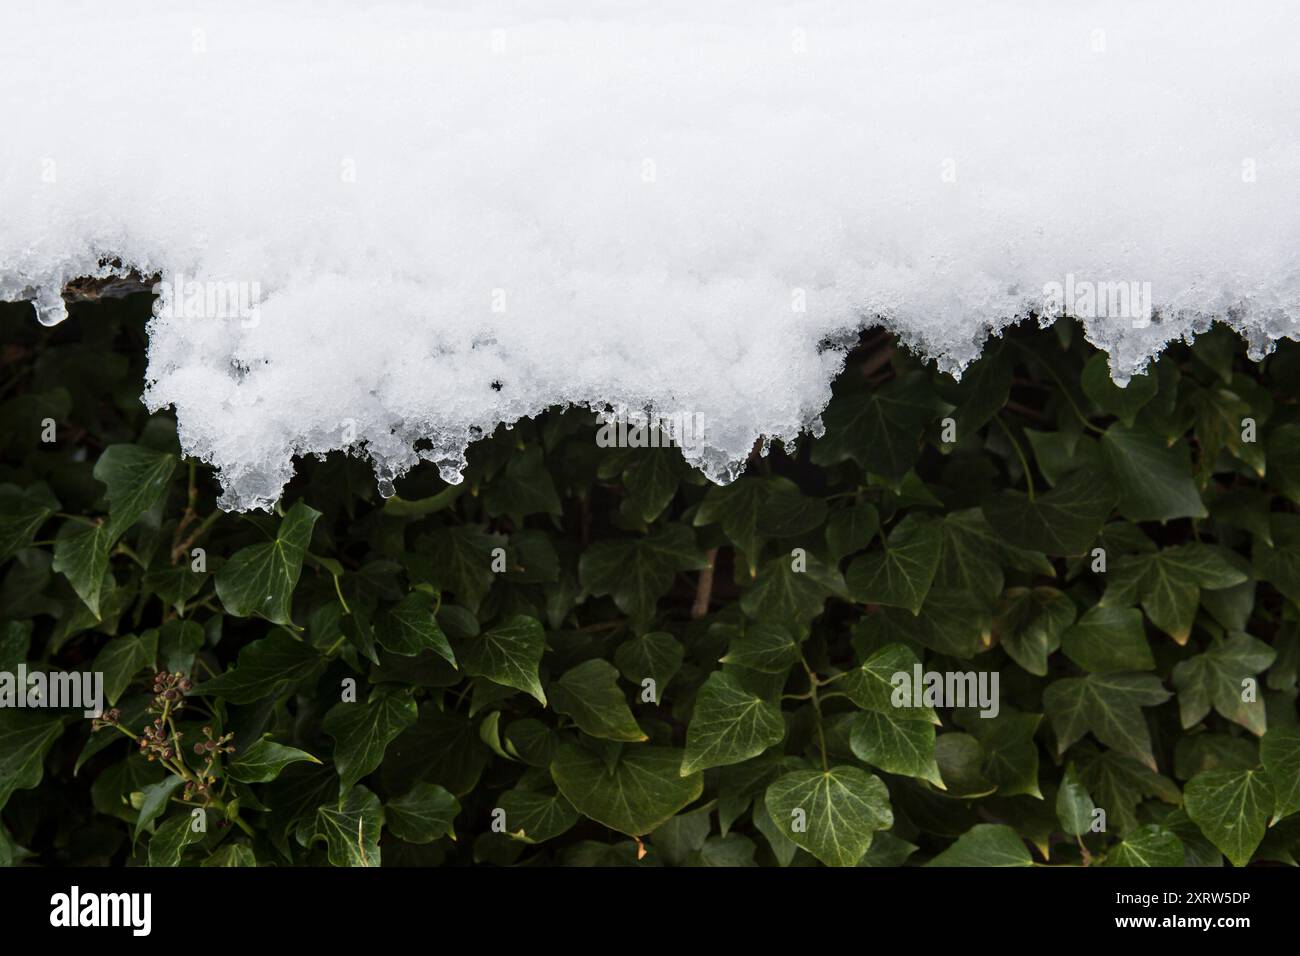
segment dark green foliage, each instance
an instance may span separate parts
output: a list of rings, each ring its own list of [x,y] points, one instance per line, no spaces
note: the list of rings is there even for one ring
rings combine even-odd
[[[1261,365],[1226,353],[1221,330],[1171,351],[1124,391],[1070,326],[1013,330],[957,383],[898,351],[886,362],[864,345],[836,384],[823,438],[755,459],[733,486],[713,488],[670,450],[598,448],[593,415],[569,410],[502,430],[472,448],[464,485],[446,487],[430,468],[409,475],[386,502],[360,460],[303,461],[276,515],[224,515],[208,468],[180,457],[173,422],[140,406],[145,300],[85,308],[57,332],[38,327],[22,307],[0,310],[5,365],[0,412],[0,670],[99,670],[113,711],[95,723],[75,711],[0,708],[0,864],[305,865],[557,864],[576,865],[1213,865],[1292,860],[1300,844],[1300,728],[1295,714],[1300,645],[1300,349],[1287,344]],[[998,678],[997,706],[897,706],[893,674],[918,671]]]

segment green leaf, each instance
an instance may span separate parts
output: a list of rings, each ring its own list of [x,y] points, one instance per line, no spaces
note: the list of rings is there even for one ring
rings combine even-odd
[[[893,827],[893,815],[886,787],[878,778],[856,767],[841,765],[822,771],[795,771],[781,776],[768,787],[764,800],[773,820],[785,836],[829,866],[855,866],[869,849],[875,832]]]
[[[195,693],[219,697],[236,704],[246,704],[265,699],[277,699],[289,690],[316,677],[325,666],[325,661],[313,648],[284,631],[273,630],[268,636],[245,646],[240,652],[235,667],[197,686]]]
[[[1110,867],[1180,867],[1184,865],[1185,852],[1182,841],[1171,831],[1161,826],[1150,824],[1141,827],[1130,834],[1114,848],[1107,853],[1104,865]]]
[[[117,444],[106,447],[96,462],[93,471],[94,477],[107,486],[106,498],[109,504],[108,528],[110,544],[117,541],[134,523],[162,497],[176,465],[176,457],[168,452],[161,452],[140,445]]]
[[[484,495],[484,508],[490,518],[508,514],[521,518],[536,513],[561,515],[562,508],[550,473],[546,466],[541,446],[529,445],[510,457],[503,473],[488,485]]]
[[[769,484],[754,476],[744,476],[725,486],[710,486],[697,510],[692,524],[697,527],[720,523],[724,535],[731,541],[746,559],[751,575],[755,573],[763,539],[758,530],[758,521],[771,488]]]
[[[1156,666],[1146,636],[1141,612],[1136,609],[1098,606],[1089,609],[1061,637],[1062,651],[1083,670],[1098,673],[1151,670]]]
[[[62,525],[56,537],[52,570],[64,574],[78,596],[97,619],[100,615],[100,603],[108,567],[111,543],[107,524],[102,522],[88,524],[70,520]]]
[[[227,843],[221,847],[204,861],[200,863],[200,867],[254,867],[258,865],[254,852],[248,847],[241,844]]]
[[[1074,763],[1070,763],[1067,767],[1057,794],[1055,806],[1057,816],[1063,832],[1072,836],[1080,836],[1090,831],[1093,820],[1095,805],[1092,798],[1080,777]]]
[[[377,796],[363,786],[356,786],[350,790],[345,801],[341,804],[321,806],[316,811],[312,841],[322,840],[326,843],[328,859],[331,865],[341,867],[379,867],[381,862],[379,838],[383,820],[383,809]]]
[[[185,850],[188,846],[203,841],[206,830],[195,830],[195,820],[188,811],[169,818],[160,825],[150,839],[148,847],[148,866],[153,867],[177,867],[181,865]]]
[[[594,737],[625,742],[639,742],[647,739],[632,714],[624,694],[618,685],[618,670],[603,659],[591,659],[569,670],[551,686],[551,706],[558,713],[570,716],[582,731]]]
[[[1022,839],[1010,826],[999,824],[978,824],[958,838],[953,845],[929,861],[926,865],[934,867],[1019,867],[1032,865],[1032,858]]]
[[[624,471],[624,482],[630,496],[637,505],[642,520],[648,523],[657,519],[670,504],[679,487],[682,464],[681,454],[673,448],[639,449],[635,464]]]
[[[749,618],[788,628],[800,635],[806,634],[810,622],[822,612],[828,597],[844,594],[844,583],[837,569],[824,565],[811,553],[801,558],[783,555],[764,564],[755,583],[741,597],[741,609]]]
[[[415,656],[427,650],[433,651],[453,666],[457,666],[456,658],[449,641],[436,620],[434,598],[422,589],[410,592],[399,604],[389,610],[386,619],[387,626],[379,628],[377,638],[380,645],[392,653],[402,656]]]
[[[1158,705],[1170,697],[1158,678],[1151,675],[1132,673],[1090,674],[1082,678],[1066,678],[1049,685],[1043,693],[1043,706],[1057,736],[1057,752],[1059,756],[1090,730],[1103,744],[1140,760],[1154,770],[1156,766],[1146,721],[1140,708]]]
[[[1064,476],[1052,490],[1037,493],[1033,499],[1017,491],[1001,491],[982,503],[982,512],[990,527],[1006,542],[1015,547],[1056,556],[1075,556],[1084,554],[1095,540],[1116,502],[1115,489],[1102,473],[1088,468],[1081,468]]]
[[[993,633],[1012,659],[1031,674],[1046,676],[1048,669],[1047,658],[1060,647],[1061,635],[1075,621],[1076,611],[1073,601],[1063,593],[1051,587],[1011,588],[1004,593],[993,621]]]
[[[414,844],[426,844],[445,836],[455,837],[453,822],[461,808],[455,796],[439,785],[421,782],[415,785],[409,792],[388,802],[385,807],[385,824],[392,833],[406,842]]]
[[[1230,562],[1221,548],[1198,543],[1189,543],[1163,549],[1154,553],[1123,558],[1115,563],[1112,573],[1117,582],[1134,588],[1148,617],[1179,644],[1185,644],[1190,634],[1202,589],[1220,589],[1235,586],[1247,580],[1247,575]],[[1123,603],[1122,597],[1117,598],[1109,587],[1102,603],[1109,605]]]
[[[1125,387],[1118,386],[1111,378],[1107,356],[1099,351],[1085,365],[1079,382],[1086,396],[1105,412],[1117,416],[1127,427],[1133,425],[1139,411],[1156,395],[1158,389],[1157,378],[1151,374],[1134,375]]]
[[[721,663],[735,665],[770,674],[784,674],[798,658],[799,646],[788,630],[781,626],[755,621],[733,636],[726,655],[721,659]]]
[[[546,697],[539,679],[539,666],[545,647],[544,633],[540,622],[531,617],[516,615],[501,625],[475,637],[467,639],[461,647],[460,661],[466,673],[472,676],[483,677],[503,686],[512,687],[530,694],[545,706]]]
[[[580,815],[563,795],[558,793],[533,790],[512,789],[503,793],[498,801],[498,807],[505,812],[505,826],[510,836],[525,843],[538,844],[558,837],[573,827],[580,820]]]
[[[1200,773],[1187,784],[1184,791],[1184,805],[1187,814],[1213,844],[1237,867],[1248,863],[1265,834],[1269,818],[1275,807],[1275,794],[1263,770],[1215,770]]]
[[[895,675],[902,675],[910,686],[915,668],[920,667],[920,660],[911,649],[901,644],[889,644],[877,649],[857,668],[846,673],[842,680],[841,688],[856,705],[864,709],[886,714],[896,712],[901,716],[938,725],[940,721],[933,709],[919,701],[912,701],[912,707],[900,708],[894,705]]]
[[[647,677],[655,682],[655,702],[663,699],[670,679],[678,673],[685,656],[684,647],[668,632],[651,632],[624,642],[616,649],[614,659],[619,671],[626,680],[641,688]]]
[[[825,535],[831,558],[837,560],[843,556],[862,549],[868,546],[880,527],[879,513],[872,504],[860,503],[831,512],[826,528]]]
[[[173,793],[184,781],[180,776],[168,776],[158,783],[147,786],[141,791],[143,798],[140,804],[138,817],[133,832],[133,840],[137,840],[168,807]]]
[[[43,758],[62,733],[64,724],[61,719],[39,712],[6,708],[0,710],[0,811],[4,808],[14,791],[31,789],[40,783],[43,775]]]
[[[247,783],[263,783],[275,780],[286,766],[295,762],[306,761],[319,764],[320,760],[305,751],[276,743],[270,739],[270,735],[265,735],[244,750],[236,754],[226,768],[227,775],[233,779]]]
[[[639,539],[601,541],[592,545],[580,558],[579,573],[583,586],[595,596],[611,595],[620,610],[638,622],[647,622],[653,617],[658,599],[668,591],[676,574],[681,571],[702,569],[707,563],[697,547],[691,529],[674,523]]]
[[[459,604],[475,611],[491,588],[496,577],[491,569],[493,548],[500,546],[500,539],[485,533],[480,527],[469,525],[454,525],[440,528],[436,532],[419,540],[428,553],[432,582],[439,590],[453,592]]]
[[[1275,807],[1270,825],[1300,810],[1300,729],[1292,727],[1272,727],[1263,737],[1260,743],[1260,758],[1276,797]]]
[[[819,465],[831,465],[852,458],[866,471],[890,478],[900,478],[912,467],[918,456],[920,434],[937,415],[938,405],[926,376],[919,372],[898,377],[881,387],[865,393],[856,392],[836,394],[823,414],[826,432],[812,447],[812,461]]]
[[[6,484],[0,486],[0,563],[7,561],[15,554],[31,544],[37,531],[59,509],[59,503],[44,485],[38,485],[25,489]]]
[[[389,743],[418,719],[418,707],[409,692],[381,692],[366,703],[344,701],[337,704],[326,714],[321,726],[325,733],[335,739],[334,762],[341,781],[341,789],[345,793],[355,784],[379,766]]]
[[[685,752],[679,772],[683,778],[704,769],[741,762],[756,756],[785,738],[785,726],[779,706],[745,689],[735,677],[725,671],[714,671],[697,693],[693,714],[687,731]]]
[[[238,617],[249,617],[256,614],[276,624],[292,625],[291,610],[293,592],[298,582],[313,528],[321,513],[300,501],[286,513],[273,541],[244,548],[234,554],[217,573],[215,581],[217,594],[228,613]]]
[[[938,564],[942,540],[939,523],[913,513],[904,518],[890,533],[883,551],[864,554],[853,561],[846,575],[846,584],[854,599],[860,603],[885,605],[906,608],[914,614],[918,613],[931,586]]]
[[[900,713],[872,711],[866,711],[855,716],[852,723],[850,745],[854,756],[882,771],[926,780],[941,789],[945,788],[935,757],[935,727],[930,722],[905,718]]]
[[[153,640],[147,640],[142,636],[122,635],[110,640],[96,657],[92,669],[103,674],[105,696],[109,705],[116,705],[134,677],[142,670],[153,666],[157,649],[157,632],[150,632]]]
[[[1271,544],[1256,536],[1252,549],[1253,569],[1256,577],[1271,584],[1293,603],[1300,604],[1300,515],[1288,514],[1273,514],[1268,517],[1272,540]]]
[[[678,773],[683,755],[681,751],[665,747],[641,745],[623,748],[612,768],[602,757],[585,748],[567,741],[561,744],[551,765],[551,772],[557,786],[578,812],[624,834],[636,836],[650,832],[700,796],[703,784],[702,773],[683,777]]]
[[[1118,423],[1109,427],[1100,439],[1104,458],[1120,492],[1119,512],[1130,521],[1165,521],[1183,517],[1204,518],[1207,512],[1193,478],[1189,451],[1182,440],[1169,447],[1157,434],[1138,428],[1130,428]]]
[[[1216,644],[1204,653],[1175,665],[1172,672],[1172,680],[1177,692],[1183,729],[1192,727],[1204,718],[1212,706],[1224,717],[1239,724],[1258,736],[1266,730],[1265,705],[1258,695],[1258,686],[1252,701],[1245,701],[1243,683],[1271,666],[1276,655],[1272,647],[1242,632]]]

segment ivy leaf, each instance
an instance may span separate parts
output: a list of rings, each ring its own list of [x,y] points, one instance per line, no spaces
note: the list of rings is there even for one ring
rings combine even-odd
[[[1271,430],[1266,445],[1267,477],[1270,485],[1295,504],[1300,505],[1300,423],[1287,423]]]
[[[843,675],[841,689],[860,708],[886,714],[896,712],[901,716],[910,714],[910,719],[927,722],[937,725],[941,722],[932,708],[913,699],[911,707],[902,709],[895,706],[893,699],[895,689],[894,676],[901,673],[909,683],[913,680],[914,669],[920,666],[920,660],[912,650],[905,645],[894,643],[876,649],[859,667]]]
[[[1006,542],[1017,548],[1058,556],[1077,556],[1085,553],[1095,540],[1116,502],[1114,485],[1101,473],[1091,468],[1081,468],[1065,475],[1052,490],[1039,493],[1032,499],[1016,490],[1002,491],[985,500],[980,507],[990,527]]]
[[[1208,514],[1193,478],[1190,457],[1186,444],[1180,441],[1171,446],[1153,432],[1116,423],[1110,426],[1100,439],[1103,455],[1120,491],[1119,512],[1130,521],[1165,521],[1183,517],[1202,518]]]
[[[879,529],[880,524],[879,513],[873,505],[866,503],[860,503],[831,512],[826,528],[825,535],[831,558],[836,561],[846,555],[867,547]]]
[[[745,557],[751,576],[756,572],[758,558],[762,548],[763,538],[758,531],[758,522],[771,486],[756,477],[748,476],[740,478],[728,485],[710,487],[696,512],[693,524],[697,527],[720,523],[724,534]]]
[[[1187,784],[1184,790],[1184,805],[1187,814],[1213,844],[1237,867],[1248,863],[1265,834],[1269,817],[1275,809],[1275,794],[1264,772],[1260,770],[1214,770],[1200,773]]]
[[[386,620],[387,626],[378,630],[377,641],[387,650],[400,656],[415,656],[427,650],[433,651],[453,666],[458,666],[449,640],[436,620],[434,597],[422,590],[413,590],[400,603],[389,610]]]
[[[64,523],[56,537],[52,570],[65,575],[77,595],[96,618],[100,617],[100,603],[107,571],[111,544],[107,524],[102,522],[85,523],[71,520]]]
[[[39,784],[43,776],[43,758],[63,732],[63,720],[38,712],[5,708],[0,710],[0,811],[4,808],[14,791],[31,789]]]
[[[927,721],[906,719],[896,713],[866,711],[854,716],[851,729],[850,746],[855,757],[883,771],[925,780],[942,789],[946,789],[935,758],[935,726]]]
[[[846,584],[854,599],[860,603],[885,605],[905,608],[915,614],[919,612],[932,583],[938,564],[942,539],[938,523],[923,516],[912,514],[904,518],[890,533],[883,551],[864,554],[853,561],[846,575]]]
[[[719,662],[747,668],[769,674],[784,674],[798,658],[799,646],[788,630],[783,627],[759,621],[755,621],[732,637],[727,654]]]
[[[459,603],[472,611],[477,609],[492,586],[495,577],[491,569],[493,547],[499,546],[498,539],[471,525],[452,525],[420,539],[428,555],[431,581],[439,590],[452,592]]]
[[[418,719],[418,707],[409,692],[381,692],[365,703],[344,701],[337,704],[325,715],[321,726],[325,733],[335,739],[334,761],[344,793],[379,766],[389,743]]]
[[[957,839],[955,843],[925,865],[935,867],[1019,867],[1032,865],[1032,858],[1022,839],[1010,826],[999,824],[977,824]]]
[[[1062,633],[1074,622],[1076,614],[1074,603],[1064,593],[1049,587],[1013,588],[1005,592],[993,621],[993,634],[1014,661],[1027,671],[1038,676],[1047,675],[1047,658],[1060,647]]]
[[[246,704],[265,699],[277,699],[288,690],[313,678],[325,667],[325,661],[313,648],[284,631],[273,630],[268,636],[245,646],[240,652],[235,667],[197,686],[195,693],[216,696],[235,704]]]
[[[14,554],[30,545],[39,529],[60,507],[59,502],[42,483],[22,490],[14,485],[0,485],[0,563],[8,561]]]
[[[209,857],[200,863],[200,867],[254,867],[258,865],[254,852],[248,847],[241,844],[227,843],[221,847]]]
[[[1118,578],[1128,577],[1135,588],[1143,609],[1154,624],[1171,636],[1179,644],[1185,644],[1189,636],[1202,589],[1220,589],[1234,586],[1247,580],[1247,575],[1228,560],[1219,548],[1196,542],[1163,549],[1151,554],[1128,557],[1116,562],[1113,574]],[[1123,602],[1112,597],[1112,591],[1109,587],[1102,603],[1109,605]]]
[[[1092,798],[1080,777],[1075,764],[1071,762],[1067,767],[1058,790],[1055,805],[1056,813],[1063,832],[1072,836],[1080,836],[1088,832],[1091,828],[1095,806]]]
[[[856,767],[841,765],[822,771],[794,771],[780,777],[767,787],[764,800],[774,822],[789,839],[829,866],[855,866],[869,849],[874,833],[891,828],[894,821],[887,788],[878,778]]]
[[[667,632],[651,632],[624,642],[615,651],[615,663],[624,678],[639,687],[647,678],[654,681],[656,702],[662,699],[671,678],[677,674],[684,660],[685,652],[680,642]]]
[[[725,671],[714,671],[697,693],[693,714],[687,731],[685,751],[679,772],[682,778],[712,767],[738,763],[756,756],[785,738],[785,725],[779,706],[745,689],[735,677]]]
[[[1276,656],[1274,650],[1266,644],[1241,632],[1216,644],[1204,653],[1175,665],[1172,672],[1172,681],[1177,691],[1183,729],[1192,727],[1204,718],[1212,706],[1224,717],[1239,724],[1258,736],[1264,734],[1266,723],[1264,703],[1257,697],[1250,702],[1244,701],[1243,682],[1270,667]]]
[[[407,843],[426,844],[445,836],[455,837],[453,822],[461,808],[455,796],[439,785],[421,782],[416,784],[408,793],[387,802],[384,814],[385,824],[392,833]]]
[[[110,640],[95,658],[93,670],[103,674],[105,696],[109,705],[115,705],[127,688],[132,680],[140,671],[153,665],[157,651],[157,631],[151,632],[152,640],[147,640],[142,636],[122,635]]]
[[[683,755],[679,750],[656,746],[624,747],[611,768],[602,757],[585,748],[567,741],[561,744],[551,765],[551,773],[559,790],[580,813],[624,834],[637,836],[654,830],[702,793],[703,777],[699,772],[683,777],[678,773]]]
[[[483,677],[496,683],[527,692],[545,706],[546,697],[539,679],[539,666],[545,646],[543,627],[537,619],[517,614],[501,625],[464,642],[461,647],[460,661],[466,673],[472,676]]]
[[[1099,606],[1088,609],[1074,625],[1067,629],[1061,639],[1062,651],[1083,670],[1097,673],[1151,670],[1156,666],[1146,636],[1141,612],[1131,608]]]
[[[570,716],[582,731],[596,738],[628,742],[639,742],[648,739],[633,717],[624,694],[618,685],[618,670],[603,659],[591,659],[567,671],[551,688],[551,705],[556,712]]]
[[[641,449],[635,464],[624,472],[624,482],[630,496],[637,505],[642,520],[648,523],[657,519],[671,502],[676,493],[680,483],[681,456],[674,448]]]
[[[1126,386],[1121,388],[1111,378],[1107,354],[1098,352],[1086,363],[1081,375],[1080,384],[1085,395],[1103,411],[1117,417],[1128,427],[1133,426],[1139,412],[1157,394],[1158,382],[1154,375],[1145,373],[1131,377]]]
[[[758,531],[767,538],[795,537],[817,529],[825,522],[828,509],[823,499],[804,495],[795,484],[784,479],[770,479],[772,487],[758,519]]]
[[[133,832],[133,840],[137,840],[161,814],[168,809],[172,793],[185,782],[180,776],[169,775],[160,782],[147,786],[141,791],[142,797],[137,818]]]
[[[1282,513],[1269,515],[1270,543],[1256,536],[1252,549],[1253,571],[1258,578],[1272,585],[1293,603],[1300,604],[1300,515]]]
[[[672,524],[639,539],[603,541],[593,544],[580,559],[579,574],[584,587],[596,596],[610,595],[621,610],[635,621],[646,622],[653,617],[658,599],[668,591],[677,572],[702,569],[707,563],[696,546],[693,533],[684,525]]]
[[[292,626],[291,613],[292,595],[300,576],[303,562],[315,524],[321,513],[300,501],[285,514],[273,541],[244,548],[234,554],[217,573],[215,581],[217,593],[228,613],[238,617],[249,617],[256,614],[276,624]]]
[[[149,841],[148,850],[148,866],[153,867],[180,867],[186,847],[204,840],[205,831],[194,829],[194,820],[188,812],[170,817],[159,826]]]
[[[303,761],[320,764],[317,758],[303,750],[274,742],[267,734],[236,755],[226,768],[227,775],[235,780],[247,783],[265,783],[276,779],[287,765]]]
[[[1155,676],[1135,673],[1090,674],[1082,678],[1066,678],[1049,685],[1043,693],[1043,706],[1057,735],[1057,754],[1061,754],[1090,730],[1103,744],[1140,760],[1154,770],[1156,766],[1146,722],[1140,708],[1158,705],[1169,698],[1170,694]]]
[[[955,416],[958,442],[973,435],[1003,407],[1009,397],[1015,371],[1001,342],[989,341],[982,356],[963,372],[960,382],[941,391],[944,396],[956,405]]]
[[[842,393],[834,396],[823,415],[826,432],[812,447],[812,461],[819,465],[831,465],[852,458],[866,471],[889,478],[901,478],[912,466],[918,457],[919,437],[938,412],[937,400],[925,375],[918,372],[898,377],[881,387],[868,392]]]
[[[333,867],[379,867],[381,862],[379,839],[383,818],[383,809],[377,796],[363,786],[355,786],[349,792],[345,801],[338,805],[325,805],[317,809],[311,841],[322,840],[326,843],[328,860]]]
[[[521,518],[536,513],[561,515],[562,508],[553,480],[544,460],[542,448],[537,445],[529,445],[510,457],[502,474],[489,484],[484,494],[484,508],[490,518],[508,514]]]
[[[1107,853],[1104,865],[1108,867],[1183,867],[1185,858],[1184,845],[1176,834],[1162,826],[1149,824],[1141,827],[1130,834],[1112,850]]]
[[[1275,727],[1268,730],[1260,742],[1260,758],[1276,797],[1271,825],[1300,810],[1300,729],[1289,727]]]
[[[741,609],[749,618],[788,628],[800,635],[806,635],[810,621],[821,613],[828,597],[845,593],[845,585],[837,569],[824,565],[814,555],[808,554],[802,558],[803,571],[798,569],[800,559],[782,555],[764,564],[755,583],[741,597]]]
[[[498,801],[498,807],[505,812],[505,824],[510,837],[528,844],[539,844],[555,838],[568,831],[579,821],[580,815],[561,793],[532,790],[512,789],[502,794]]]
[[[118,540],[136,521],[140,516],[154,505],[164,493],[176,465],[176,457],[172,454],[133,444],[114,444],[104,449],[93,469],[93,477],[107,486],[106,498],[109,504],[108,532],[110,545]]]

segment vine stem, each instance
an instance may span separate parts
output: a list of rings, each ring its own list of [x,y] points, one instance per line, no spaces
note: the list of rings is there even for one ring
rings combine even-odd
[[[829,773],[829,765],[820,702],[817,691],[821,683],[800,649],[800,659],[811,686],[807,696],[814,708],[816,728],[824,772]]]
[[[995,416],[994,419],[1005,433],[1013,448],[1021,464],[1027,485],[1028,497],[1031,503],[1034,499],[1035,493],[1034,483],[1028,462],[1019,443],[1010,429],[1002,420],[1000,416]]]

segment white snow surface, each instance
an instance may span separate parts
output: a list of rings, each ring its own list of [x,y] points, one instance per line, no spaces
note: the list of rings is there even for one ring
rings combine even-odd
[[[48,0],[0,6],[0,299],[33,299],[44,322],[62,317],[61,286],[71,278],[133,268],[206,295],[232,282],[257,309],[177,308],[152,320],[145,403],[175,409],[184,450],[219,468],[227,509],[270,507],[292,474],[294,456],[344,449],[369,456],[384,484],[426,458],[455,481],[473,437],[554,405],[627,406],[702,418],[706,441],[687,455],[717,481],[735,477],[757,439],[791,440],[817,423],[856,331],[880,323],[954,374],[978,356],[988,336],[1036,311],[1076,313],[1122,382],[1165,346],[1222,319],[1238,329],[1258,358],[1300,321],[1300,3],[1145,0],[857,2],[850,0],[567,0],[563,2],[81,2]],[[1152,321],[1072,301],[1044,306],[1048,284],[1129,283],[1151,290]]]

